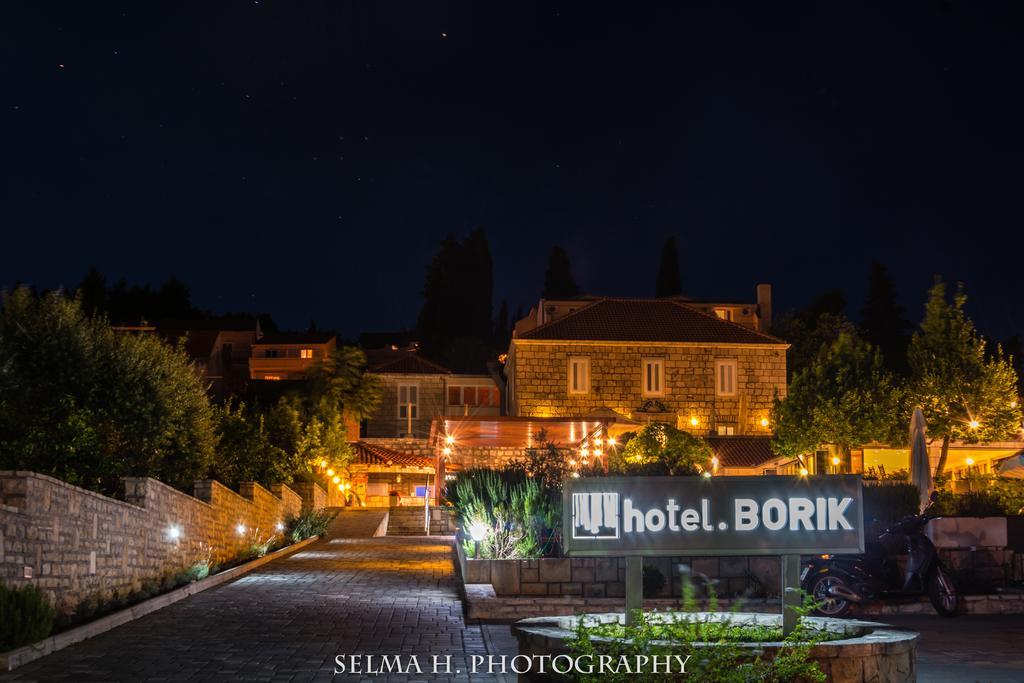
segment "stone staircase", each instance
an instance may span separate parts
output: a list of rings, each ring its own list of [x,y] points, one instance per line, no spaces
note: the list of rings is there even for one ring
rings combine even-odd
[[[388,512],[384,510],[340,509],[336,518],[332,521],[328,531],[329,536],[335,538],[368,538],[386,535]]]

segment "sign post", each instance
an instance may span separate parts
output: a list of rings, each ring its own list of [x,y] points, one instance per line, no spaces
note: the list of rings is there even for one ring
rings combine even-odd
[[[643,610],[643,557],[638,555],[631,555],[626,558],[625,593],[625,613],[626,625],[630,626],[634,624],[637,610]]]
[[[792,633],[796,627],[798,619],[798,614],[795,608],[801,606],[800,577],[800,555],[783,555],[781,560],[782,629],[784,638]]]
[[[764,476],[758,477],[598,477],[567,480],[563,492],[564,547],[566,556],[627,557],[625,586],[627,623],[632,623],[633,610],[642,608],[643,556],[692,556],[771,555],[782,557],[781,578],[784,635],[793,631],[798,616],[794,608],[801,602],[799,580],[800,554],[854,554],[864,552],[862,481],[858,474],[808,477]]]

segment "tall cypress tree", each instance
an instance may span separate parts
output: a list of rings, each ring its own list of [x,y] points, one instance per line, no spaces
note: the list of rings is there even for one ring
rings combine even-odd
[[[461,241],[452,234],[446,236],[428,267],[423,292],[424,299],[416,327],[425,354],[454,369],[477,366],[487,359],[493,332],[491,296],[493,287],[492,262],[485,233],[482,228],[477,228]]]
[[[666,241],[662,250],[660,266],[656,279],[656,297],[663,297],[677,296],[682,294],[682,288],[680,274],[680,267],[675,236],[669,236]]]
[[[571,266],[568,255],[563,248],[556,246],[551,251],[542,294],[542,298],[549,299],[568,298],[579,295],[579,289],[572,275]]]
[[[859,330],[862,338],[878,348],[888,369],[898,376],[906,376],[909,371],[907,360],[907,348],[910,338],[909,332],[911,325],[905,318],[903,309],[897,302],[895,288],[884,265],[875,262],[870,269],[867,296],[864,305],[860,311],[860,321]]]

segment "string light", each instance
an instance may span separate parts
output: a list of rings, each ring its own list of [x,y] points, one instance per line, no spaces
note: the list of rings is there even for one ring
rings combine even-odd
[[[332,469],[328,469],[326,473],[328,477],[332,477],[335,475],[335,471]]]
[[[338,477],[337,475],[332,478],[332,482],[336,484],[340,483],[341,479],[339,475]]]

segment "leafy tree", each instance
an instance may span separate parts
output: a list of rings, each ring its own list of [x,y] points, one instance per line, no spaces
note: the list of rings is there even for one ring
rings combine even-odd
[[[296,473],[306,470],[306,463],[300,461],[298,457],[274,444],[264,416],[250,410],[242,403],[234,404],[229,402],[215,409],[218,445],[211,473],[211,477],[231,487],[245,481],[256,481],[265,486],[276,483],[291,483]]]
[[[567,252],[562,248],[557,246],[552,248],[545,277],[542,297],[546,299],[556,299],[573,297],[579,295],[579,288],[572,275],[570,262]]]
[[[920,328],[914,333],[908,352],[908,359],[911,372],[911,401],[923,409],[930,435],[942,438],[940,459],[936,467],[936,477],[942,476],[945,468],[950,440],[958,440],[973,443],[1013,438],[1020,431],[1021,419],[1016,372],[998,348],[994,354],[986,358],[986,344],[962,309],[967,299],[960,286],[949,302],[944,283],[937,281],[930,291]]]
[[[630,474],[666,474],[672,476],[695,474],[710,462],[713,455],[710,447],[705,440],[691,435],[670,425],[662,423],[650,423],[633,434],[623,435],[623,445],[620,454],[613,451],[609,455],[609,469]]]
[[[885,368],[877,349],[847,332],[843,332],[828,348],[823,350],[811,365],[794,375],[785,399],[776,399],[772,418],[777,429],[772,444],[774,452],[784,455],[797,456],[812,452],[822,444],[835,444],[846,454],[855,446],[871,442],[900,443],[905,437],[905,424],[900,406],[900,392],[893,383],[891,375]]]
[[[58,291],[37,297],[24,287],[4,297],[0,328],[0,469],[27,469],[48,474],[77,485],[109,493],[116,491],[123,476],[151,476],[188,491],[194,480],[206,476],[216,443],[212,411],[203,386],[184,352],[151,335],[115,335],[104,318],[86,316],[78,299],[70,300]]]
[[[905,318],[903,308],[897,303],[895,289],[885,267],[876,262],[871,268],[866,301],[860,312],[860,320],[859,329],[861,337],[879,349],[886,367],[897,376],[906,377],[909,371],[907,363],[907,349],[911,325]]]
[[[287,456],[288,468],[293,474],[310,472],[315,463],[325,461],[336,470],[349,463],[352,455],[345,426],[346,415],[358,420],[371,415],[380,400],[380,388],[378,380],[364,372],[366,361],[365,356],[359,348],[344,346],[310,368],[304,388],[283,397],[267,412],[265,424],[268,441]]]
[[[666,239],[662,252],[660,265],[656,280],[656,297],[662,297],[678,296],[682,293],[682,289],[677,245],[675,236],[671,236]]]
[[[494,330],[494,339],[493,344],[496,350],[502,351],[509,346],[511,335],[511,324],[509,320],[509,314],[507,301],[503,299],[500,306],[498,315],[495,321]]]
[[[846,303],[839,291],[830,291],[822,294],[803,310],[788,313],[780,317],[773,326],[771,333],[792,344],[787,352],[787,373],[790,379],[800,371],[810,366],[822,351],[834,342],[844,333],[854,333],[855,329],[843,312]]]

